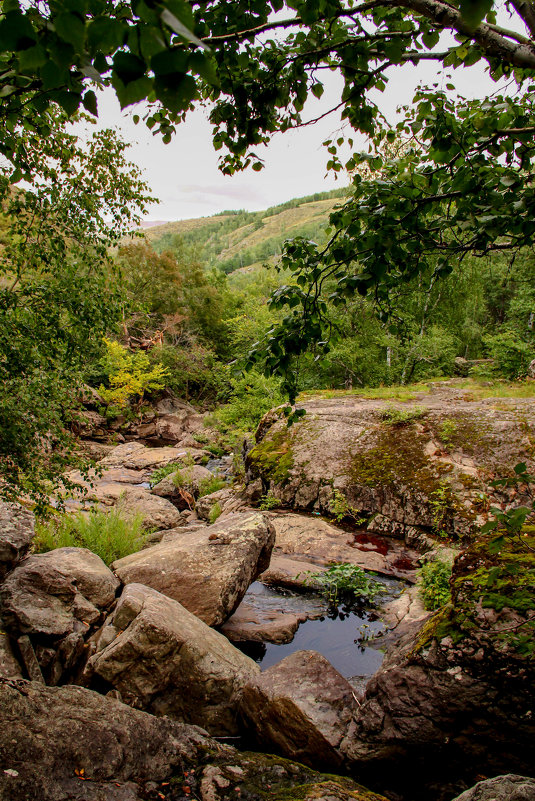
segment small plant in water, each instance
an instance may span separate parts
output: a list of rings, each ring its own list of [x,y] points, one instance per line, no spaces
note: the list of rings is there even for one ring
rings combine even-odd
[[[306,572],[305,577],[305,584],[313,588],[325,597],[333,606],[343,600],[350,600],[354,601],[365,600],[372,603],[382,589],[382,585],[360,567],[349,563],[340,563],[332,565],[323,572],[316,573]]]
[[[351,519],[357,526],[361,525],[366,521],[366,517],[361,516],[359,510],[349,505],[347,499],[339,490],[335,489],[330,504],[330,509],[335,521],[340,522],[345,519]]]
[[[84,547],[97,554],[108,566],[114,561],[139,550],[142,546],[147,533],[143,528],[143,520],[142,515],[127,516],[122,514],[120,509],[115,508],[108,512],[93,510],[86,515],[82,513],[74,515],[63,514],[50,520],[37,523],[34,544],[34,552],[41,553],[63,547]]]
[[[437,560],[426,563],[420,570],[421,583],[419,592],[426,610],[435,611],[451,601],[450,581],[452,570],[452,565],[448,562]]]
[[[263,511],[268,511],[275,508],[281,506],[281,500],[275,496],[270,491],[261,497],[258,506],[259,509]]]

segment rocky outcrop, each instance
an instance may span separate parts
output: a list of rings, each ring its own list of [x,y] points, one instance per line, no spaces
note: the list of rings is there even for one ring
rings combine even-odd
[[[275,545],[275,554],[289,556],[293,560],[311,562],[321,566],[336,562],[340,563],[347,562],[367,570],[414,581],[418,564],[419,554],[396,541],[360,533],[350,534],[316,517],[287,513],[277,513],[273,512],[269,515],[276,532]]]
[[[243,798],[249,801],[265,801],[266,793],[275,800],[287,798],[294,788],[302,801],[325,799],[332,801],[386,801],[383,797],[367,790],[349,779],[323,775],[301,765],[262,754],[243,754],[208,737],[198,728],[155,717],[88,690],[76,687],[47,688],[28,682],[0,682],[0,720],[10,722],[0,727],[0,801],[146,801],[150,799],[170,801],[188,797],[208,801],[226,801],[230,798]]]
[[[194,464],[188,467],[179,469],[173,474],[166,477],[152,488],[152,494],[166,498],[182,510],[188,507],[184,491],[195,498],[198,498],[200,492],[203,484],[213,479],[213,474],[203,466]]]
[[[335,670],[325,657],[314,651],[297,651],[249,681],[243,690],[240,706],[242,715],[260,743],[267,744],[286,757],[299,760],[306,764],[339,769],[344,760],[339,747],[346,736],[356,705],[351,685]]]
[[[17,643],[27,671],[32,678],[39,679],[42,673],[48,683],[57,684],[65,671],[73,669],[83,651],[85,639],[102,620],[105,612],[113,603],[119,582],[98,556],[84,548],[60,548],[47,553],[28,557],[10,573],[0,589],[1,612],[7,631]]]
[[[248,500],[243,493],[237,491],[231,487],[225,487],[213,493],[204,496],[198,499],[196,503],[196,511],[199,517],[207,522],[213,509],[217,506],[220,516],[222,517],[233,512],[245,511],[249,504]]]
[[[342,749],[362,778],[384,789],[386,785],[374,778],[395,774],[398,787],[418,798],[425,797],[414,792],[414,773],[418,774],[420,786],[439,801],[454,795],[453,777],[471,784],[477,776],[499,771],[530,774],[535,760],[535,722],[531,713],[535,672],[532,637],[535,620],[535,607],[529,583],[533,574],[533,534],[504,542],[498,556],[490,547],[490,538],[481,537],[456,560],[452,580],[452,603],[401,639],[397,647],[388,652],[383,665],[367,684],[365,695]]]
[[[523,776],[509,774],[506,775],[484,780],[478,783],[473,787],[456,797],[453,801],[535,801],[535,779]]]
[[[125,589],[112,616],[100,633],[96,643],[97,651],[89,661],[86,676],[97,676],[119,692],[122,700],[131,705],[154,713],[201,725],[214,734],[237,734],[236,713],[237,697],[241,688],[259,669],[255,663],[231,645],[225,637],[212,629],[175,601],[150,588],[137,584],[130,584]]]
[[[388,532],[388,520],[397,536],[404,536],[407,529],[423,527],[427,532],[468,533],[484,520],[485,507],[481,500],[481,492],[507,503],[510,494],[488,487],[490,479],[507,471],[520,461],[525,461],[532,472],[534,467],[529,432],[535,425],[535,412],[529,399],[489,399],[477,401],[453,385],[437,387],[415,399],[404,403],[350,397],[309,399],[302,405],[307,414],[289,428],[281,410],[272,410],[262,421],[256,434],[257,444],[247,455],[248,479],[262,478],[265,493],[268,489],[287,507],[326,514],[334,512],[337,490],[353,514],[366,518],[381,514],[381,530]]]
[[[0,501],[0,582],[9,571],[27,554],[34,537],[34,517],[31,512],[18,504]]]
[[[220,625],[234,612],[252,581],[268,566],[274,540],[274,530],[266,516],[257,512],[230,515],[210,526],[191,530],[177,528],[175,536],[168,534],[165,540],[154,546],[116,561],[112,567],[123,583],[140,583],[153,588],[177,601],[210,626]]]

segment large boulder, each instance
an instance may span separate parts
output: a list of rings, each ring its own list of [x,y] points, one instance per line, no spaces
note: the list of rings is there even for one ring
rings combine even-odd
[[[59,683],[66,671],[72,676],[83,654],[85,640],[102,621],[106,612],[113,603],[119,584],[118,580],[99,557],[86,549],[67,547],[28,557],[10,573],[0,589],[1,612],[8,634],[15,640],[27,673],[31,678],[53,684]]]
[[[284,756],[301,761],[306,764],[330,768],[339,768],[344,760],[339,748],[347,733],[356,705],[352,687],[321,654],[314,651],[297,651],[259,675],[252,678],[244,688],[240,705],[242,715],[260,743],[269,745]]]
[[[453,801],[535,801],[535,779],[523,776],[513,774],[503,775],[481,781],[455,798]]]
[[[256,663],[232,646],[225,637],[209,627],[175,601],[148,587],[130,583],[124,590],[113,615],[100,634],[95,655],[89,660],[88,673],[100,677],[121,694],[121,698],[130,705],[187,722],[200,724],[214,734],[237,734],[236,713],[237,697],[243,685],[260,671]]]
[[[255,445],[247,455],[246,463],[250,482],[261,477],[265,492],[271,491],[286,507],[332,515],[341,496],[357,516],[367,518],[380,514],[387,530],[389,520],[398,534],[419,526],[436,533],[471,533],[485,518],[486,507],[481,494],[486,493],[496,504],[511,500],[509,490],[489,487],[489,479],[511,469],[520,461],[526,462],[531,473],[535,468],[529,432],[535,425],[535,409],[531,399],[485,399],[476,401],[470,392],[452,384],[447,386],[437,385],[417,398],[403,403],[356,397],[312,398],[300,404],[307,414],[289,428],[281,409],[270,411],[259,425]]]
[[[77,687],[46,688],[29,682],[0,682],[0,741],[0,801],[139,801],[192,798],[208,801],[225,801],[239,797],[253,801],[288,798],[294,791],[302,801],[325,799],[332,801],[387,801],[347,778],[328,776],[287,760],[261,754],[243,753],[209,738],[198,728],[155,717],[93,692]]]
[[[175,464],[179,465],[192,458],[196,462],[201,461],[205,453],[197,449],[170,447],[163,447],[149,448],[138,442],[128,442],[118,446],[103,459],[100,464],[104,467],[123,467],[140,471],[152,471],[170,464]]]
[[[119,584],[118,580],[97,555],[84,548],[67,547],[28,557],[10,574],[0,589],[3,619],[11,629],[24,634],[48,635],[60,637],[96,622],[115,599],[115,594]]]
[[[532,714],[535,673],[532,638],[535,615],[535,599],[533,591],[533,553],[535,538],[528,530],[523,538],[504,539],[499,555],[490,547],[492,536],[481,537],[456,559],[451,577],[452,602],[422,624],[416,624],[387,655],[380,669],[367,684],[365,694],[342,749],[361,777],[383,790],[395,783],[419,799],[425,792],[440,801],[452,798],[455,788],[452,778],[470,785],[480,776],[498,772],[530,775],[535,763],[535,721]],[[415,793],[415,775],[422,795]]]
[[[234,612],[252,581],[268,566],[274,541],[274,530],[267,517],[257,512],[230,515],[211,526],[191,530],[177,529],[175,535],[152,547],[116,561],[111,567],[124,584],[139,583],[147,585],[176,600],[210,626],[220,625]]]
[[[247,500],[242,493],[238,492],[232,487],[225,487],[217,491],[201,497],[196,501],[196,511],[200,519],[202,519],[208,522],[215,506],[220,516],[224,516],[233,512],[245,511],[249,504]]]
[[[7,574],[27,553],[34,537],[34,517],[32,513],[19,504],[0,501],[0,582]]]
[[[174,473],[166,477],[152,488],[152,493],[158,496],[166,498],[178,506],[182,509],[187,507],[182,490],[184,490],[195,498],[199,496],[203,483],[206,483],[213,479],[213,474],[203,466],[194,464],[188,467],[180,468]]]

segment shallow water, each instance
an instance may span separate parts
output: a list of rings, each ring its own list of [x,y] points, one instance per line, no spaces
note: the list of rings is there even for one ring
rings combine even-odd
[[[298,613],[309,610],[317,615],[323,611],[323,615],[317,619],[308,620],[300,625],[292,641],[285,644],[261,643],[241,643],[236,645],[260,664],[263,670],[275,664],[285,657],[299,650],[314,650],[324,655],[345,678],[369,677],[377,671],[383,661],[383,654],[379,649],[377,643],[371,644],[366,641],[368,637],[375,636],[384,630],[384,625],[378,617],[378,610],[369,608],[349,609],[343,606],[328,609],[325,600],[313,593],[304,594],[278,590],[255,582],[249,589],[245,599],[256,606]],[[398,595],[401,590],[401,582],[380,578],[385,587],[384,599]]]

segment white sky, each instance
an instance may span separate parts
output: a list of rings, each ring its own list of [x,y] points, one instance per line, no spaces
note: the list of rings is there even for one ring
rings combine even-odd
[[[250,170],[230,177],[222,175],[217,168],[218,154],[213,150],[206,110],[198,109],[181,125],[171,143],[165,146],[158,135],[154,136],[141,121],[136,127],[131,119],[134,113],[142,113],[142,107],[130,107],[122,113],[112,90],[99,93],[99,127],[115,127],[124,139],[132,144],[128,158],[142,168],[153,195],[160,199],[160,204],[153,206],[147,216],[148,220],[176,220],[210,215],[228,209],[261,210],[293,198],[328,190],[345,185],[348,181],[343,174],[336,180],[334,174],[326,175],[327,154],[321,143],[341,129],[339,111],[314,125],[274,136],[270,146],[257,149],[258,155],[265,160],[265,169],[258,173]],[[374,98],[387,118],[394,120],[397,106],[410,103],[417,85],[437,81],[440,87],[451,79],[451,72],[438,71],[434,62],[424,62],[417,67],[410,64],[390,70],[390,82],[383,94],[376,93]],[[497,85],[486,75],[482,63],[467,69],[453,71],[453,81],[462,95],[469,98],[482,97],[497,90]],[[339,102],[341,79],[334,74],[328,74],[322,99],[311,98],[305,108],[303,119],[314,118]],[[365,140],[354,136],[360,147],[365,148]]]

